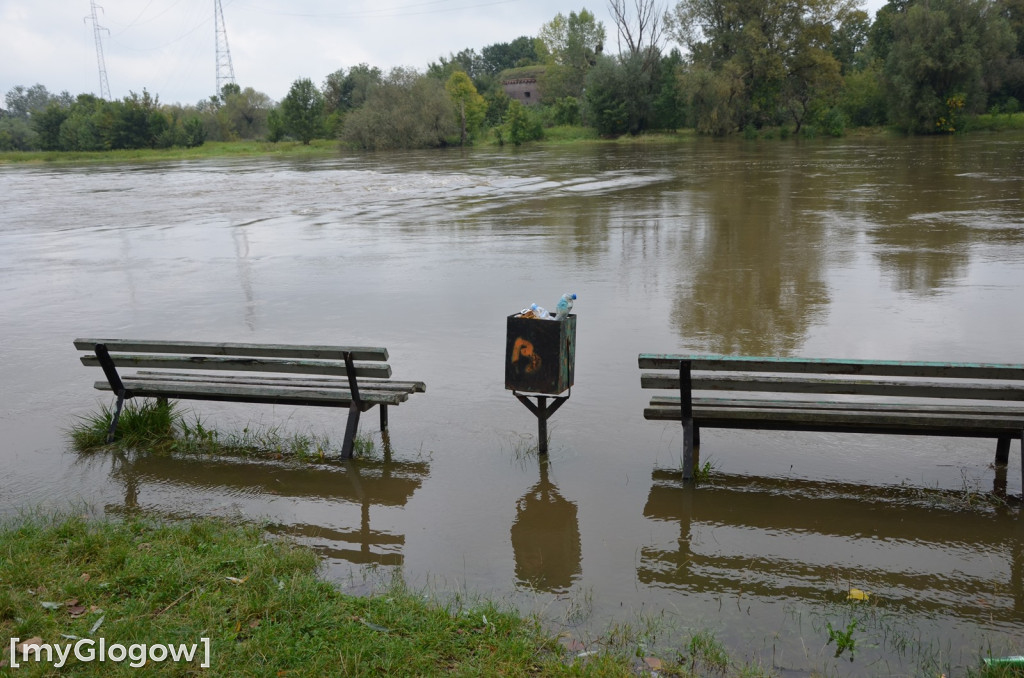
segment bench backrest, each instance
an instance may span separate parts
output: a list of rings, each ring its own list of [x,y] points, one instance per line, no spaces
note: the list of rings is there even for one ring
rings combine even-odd
[[[689,361],[692,374],[692,390],[710,390],[929,398],[933,397],[967,399],[1024,401],[1024,365],[1003,364],[880,361],[698,355],[640,354],[638,362],[641,369],[661,371],[641,374],[641,388],[680,390],[681,384],[679,370],[681,361]]]
[[[391,376],[387,349],[379,347],[341,346],[277,345],[238,343],[171,342],[161,341],[79,338],[73,342],[77,349],[90,352],[81,356],[81,362],[88,366],[101,366],[95,352],[97,345],[105,346],[116,367],[160,369],[215,370],[300,374],[314,374],[328,376],[348,376],[345,359],[347,352],[354,363],[355,377],[387,378]]]

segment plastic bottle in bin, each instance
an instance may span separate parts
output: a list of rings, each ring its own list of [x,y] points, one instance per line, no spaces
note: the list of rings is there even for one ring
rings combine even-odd
[[[556,307],[555,320],[562,320],[569,314],[573,306],[573,302],[578,296],[574,293],[565,293],[559,301]]]
[[[530,307],[533,313],[533,317],[540,319],[549,319],[550,315],[546,309],[534,303]]]

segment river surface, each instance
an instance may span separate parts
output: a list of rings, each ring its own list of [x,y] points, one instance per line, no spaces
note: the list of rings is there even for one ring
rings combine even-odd
[[[0,433],[4,473],[0,515],[38,508],[177,517],[212,515],[263,518],[322,553],[328,578],[357,593],[399,571],[411,585],[446,595],[483,596],[538,614],[576,651],[613,632],[639,653],[673,659],[695,631],[713,633],[734,658],[785,675],[961,675],[986,655],[1024,654],[1024,537],[1020,522],[1021,469],[1015,441],[1005,480],[992,468],[995,441],[838,434],[707,430],[702,435],[702,460],[711,462],[710,482],[691,489],[680,483],[681,428],[644,419],[638,353],[699,352],[812,357],[1024,363],[1024,138],[992,137],[759,143],[702,141],[672,146],[627,145],[363,155],[311,160],[245,159],[110,165],[0,167]],[[426,381],[427,392],[390,411],[391,455],[378,451],[352,463],[301,464],[220,458],[80,457],[69,449],[65,429],[110,399],[91,387],[100,374],[81,365],[71,341],[77,336],[387,346],[396,379]],[[550,454],[537,457],[535,417],[504,388],[505,317],[535,301],[550,308],[566,290],[578,294],[575,384],[569,400],[550,420]],[[207,424],[226,430],[262,427],[343,437],[344,416],[332,409],[184,403]],[[837,633],[851,629],[856,651],[836,657]],[[867,603],[846,600],[851,587],[871,593]],[[991,492],[1004,481],[1009,503],[992,502]],[[376,414],[370,411],[361,430],[376,434]]]

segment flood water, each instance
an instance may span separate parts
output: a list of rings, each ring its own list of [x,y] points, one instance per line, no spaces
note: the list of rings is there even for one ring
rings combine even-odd
[[[1016,441],[1005,478],[1008,506],[986,500],[996,484],[995,441],[840,434],[707,430],[702,433],[702,461],[712,462],[711,482],[693,489],[680,483],[681,428],[643,419],[638,352],[702,352],[834,358],[1024,363],[1024,138],[996,137],[755,143],[700,141],[688,144],[427,152],[294,160],[260,159],[118,165],[0,167],[0,435],[5,479],[0,486],[0,515],[42,507],[121,515],[137,510],[170,517],[213,515],[263,518],[322,553],[328,577],[355,593],[399,571],[411,585],[447,595],[481,595],[536,614],[583,646],[617,628],[639,651],[669,658],[697,631],[712,632],[738,661],[752,662],[783,675],[961,675],[984,655],[1024,654],[1024,535],[1020,520],[1021,470]],[[100,374],[81,365],[71,341],[77,336],[387,346],[396,379],[426,381],[427,392],[390,411],[392,455],[317,465],[218,458],[80,457],[69,449],[64,429],[110,399],[91,387]],[[578,293],[575,387],[550,422],[550,454],[536,456],[536,420],[504,387],[505,316],[534,302],[551,307],[566,290]],[[184,403],[208,424],[226,430],[263,426],[343,437],[344,414],[327,409]],[[857,651],[837,657],[828,631],[851,628]],[[851,586],[872,594],[867,604],[846,601]],[[361,430],[377,433],[372,410]]]

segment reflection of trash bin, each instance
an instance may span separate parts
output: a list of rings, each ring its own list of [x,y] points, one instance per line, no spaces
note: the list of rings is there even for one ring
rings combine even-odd
[[[574,381],[576,314],[571,314],[560,321],[530,318],[522,318],[512,315],[507,317],[507,332],[505,378],[506,389],[520,392],[557,395],[570,388]]]

